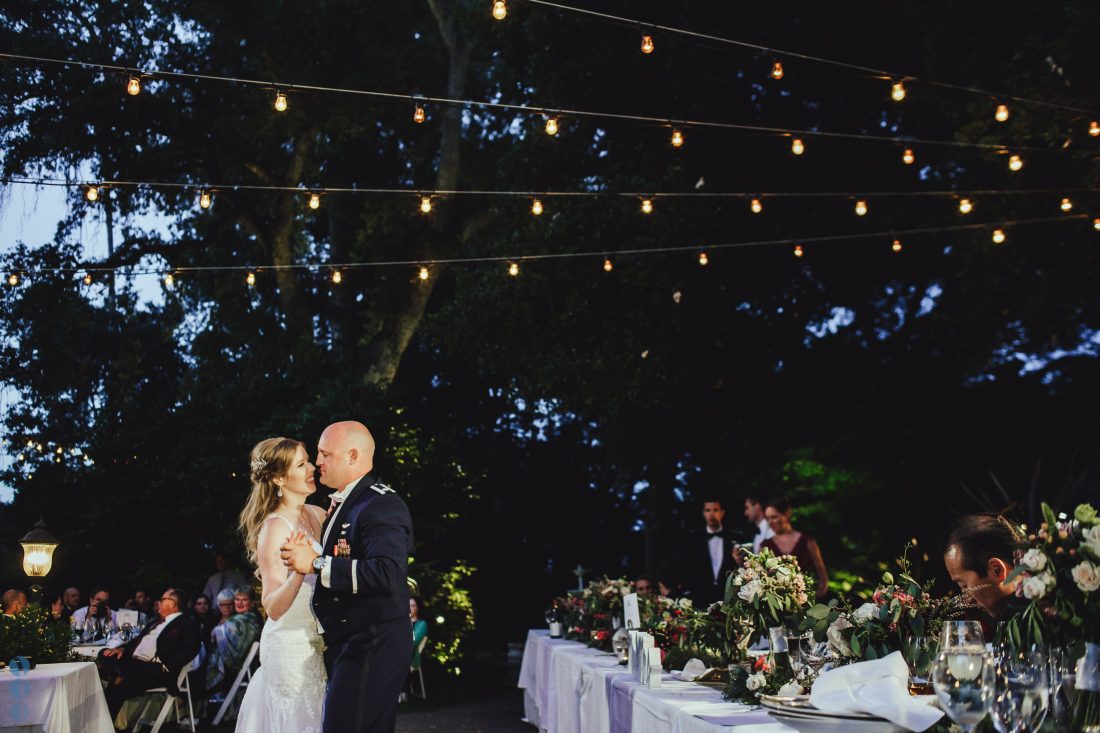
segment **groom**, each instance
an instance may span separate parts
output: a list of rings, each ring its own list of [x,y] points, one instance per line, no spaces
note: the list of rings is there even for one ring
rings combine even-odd
[[[336,491],[323,529],[320,555],[309,544],[288,542],[280,548],[284,564],[298,572],[319,574],[312,602],[327,646],[324,656],[329,678],[323,725],[324,733],[370,733],[395,730],[397,701],[407,677],[413,653],[407,583],[408,557],[412,550],[412,525],[406,504],[392,489],[368,476],[373,467],[374,439],[363,424],[349,421],[332,424],[320,436],[316,463],[322,484]]]

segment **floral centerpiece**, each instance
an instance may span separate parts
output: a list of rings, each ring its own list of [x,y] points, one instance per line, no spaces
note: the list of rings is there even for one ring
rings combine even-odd
[[[654,636],[656,646],[662,650],[662,661],[667,669],[682,668],[691,658],[697,658],[709,667],[725,667],[730,657],[725,629],[726,616],[721,603],[716,603],[704,611],[694,608],[692,600],[688,598],[676,599],[658,596],[648,597],[640,597],[643,629]]]
[[[20,655],[37,664],[67,661],[70,656],[72,636],[71,626],[68,621],[62,618],[54,618],[45,608],[31,604],[13,616],[0,616],[0,660],[7,661]]]
[[[558,599],[559,607],[564,615],[565,637],[607,651],[611,650],[613,632],[621,626],[623,613],[623,596],[633,592],[632,584],[624,578],[610,579],[606,576],[589,582],[583,590]]]

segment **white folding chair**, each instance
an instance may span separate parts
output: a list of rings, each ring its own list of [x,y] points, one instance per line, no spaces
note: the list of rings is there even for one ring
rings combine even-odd
[[[252,645],[240,670],[213,720],[213,726],[218,726],[231,707],[237,692],[243,688],[247,688],[252,678],[252,664],[258,654],[259,646],[259,641],[255,641]]]
[[[418,675],[421,688],[421,698],[426,701],[426,691],[422,669],[423,663],[423,653],[427,640],[427,635],[420,640],[417,646],[417,652],[419,655],[420,664],[413,670]]]
[[[156,720],[144,718],[153,701],[147,702],[141,714],[137,718],[131,730],[133,732],[143,725],[152,725],[151,733],[158,733],[166,720],[170,709],[174,709],[177,722],[182,720],[179,710],[179,698],[186,695],[189,715],[187,719],[188,725],[193,733],[195,729],[195,722],[188,673],[192,670],[192,666],[189,662],[180,672],[177,683],[180,693],[177,697],[169,693],[167,687],[153,688],[145,691],[145,695],[165,694],[165,699]]]

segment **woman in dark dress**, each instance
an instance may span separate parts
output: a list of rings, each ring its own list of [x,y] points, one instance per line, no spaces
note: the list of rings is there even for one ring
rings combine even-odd
[[[770,499],[766,504],[764,514],[775,536],[762,542],[761,549],[767,548],[777,555],[791,555],[797,560],[802,571],[812,573],[816,579],[815,596],[819,601],[828,594],[828,574],[819,547],[815,540],[806,533],[794,530],[790,520],[791,514],[790,504],[784,497]]]

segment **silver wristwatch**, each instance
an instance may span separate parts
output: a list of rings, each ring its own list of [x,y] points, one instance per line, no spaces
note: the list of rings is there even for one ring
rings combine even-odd
[[[314,573],[320,573],[324,566],[325,561],[325,557],[322,555],[318,555],[312,562],[312,568]]]

